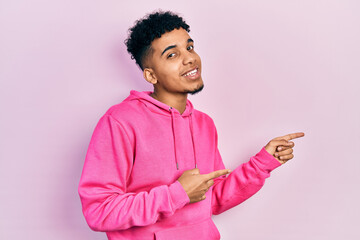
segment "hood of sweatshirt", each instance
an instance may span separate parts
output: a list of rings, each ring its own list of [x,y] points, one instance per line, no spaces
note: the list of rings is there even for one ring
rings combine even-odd
[[[194,108],[191,102],[187,99],[185,111],[181,114],[177,109],[173,108],[162,102],[161,102],[150,96],[151,91],[146,91],[138,92],[140,91],[131,90],[130,95],[127,100],[138,100],[142,102],[149,110],[156,114],[166,115],[171,117],[171,124],[173,139],[174,149],[175,161],[175,165],[178,171],[179,169],[177,151],[176,140],[177,142],[176,133],[176,125],[175,116],[178,115],[184,118],[188,117],[189,121],[191,136],[191,140],[193,148],[194,156],[194,167],[197,168],[196,151],[194,142],[193,123],[192,116]]]
[[[141,92],[133,90],[131,90],[130,93],[129,100],[137,99],[144,103],[150,110],[156,113],[168,115],[172,112],[175,114],[179,114],[183,117],[187,117],[191,115],[193,111],[193,107],[192,103],[188,100],[187,101],[185,110],[181,115],[178,110],[173,108],[162,102],[161,102],[150,96],[153,92],[149,91],[145,91]]]

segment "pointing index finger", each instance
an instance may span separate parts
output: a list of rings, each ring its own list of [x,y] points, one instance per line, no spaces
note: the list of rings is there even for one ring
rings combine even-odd
[[[298,133],[293,133],[285,135],[284,136],[275,138],[275,140],[279,140],[283,139],[288,141],[292,139],[303,137],[305,134],[302,132],[296,132]]]
[[[205,178],[208,180],[209,180],[219,177],[223,175],[225,175],[231,172],[231,170],[227,169],[223,169],[221,170],[213,171],[213,172],[206,174],[204,174]]]
[[[295,133],[292,133],[285,136],[289,138],[285,140],[289,140],[302,137],[305,135],[303,132],[299,132]]]

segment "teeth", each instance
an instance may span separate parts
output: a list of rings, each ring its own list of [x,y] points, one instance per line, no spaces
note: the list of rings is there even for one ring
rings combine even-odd
[[[191,76],[196,74],[197,73],[197,69],[196,69],[192,71],[184,75],[184,76],[188,76],[191,75]]]

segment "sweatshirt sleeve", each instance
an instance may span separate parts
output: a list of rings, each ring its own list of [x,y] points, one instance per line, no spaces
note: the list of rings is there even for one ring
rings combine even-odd
[[[216,215],[221,213],[243,202],[259,191],[264,184],[266,178],[270,177],[270,172],[282,164],[266,151],[264,146],[255,156],[252,156],[248,162],[242,164],[234,170],[226,177],[220,177],[214,180],[212,195],[212,213]],[[224,169],[225,167],[222,161],[218,148],[216,148],[215,170]]]
[[[104,115],[100,120],[95,129],[88,149],[78,189],[82,205],[83,214],[90,228],[96,231],[107,231],[122,230],[130,228],[134,226],[146,226],[154,223],[161,217],[167,217],[173,215],[177,209],[179,209],[189,202],[189,198],[179,182],[177,181],[169,185],[156,186],[149,191],[144,191],[136,193],[127,191],[127,180],[129,177],[132,169],[134,153],[134,146],[123,126],[110,115]]]

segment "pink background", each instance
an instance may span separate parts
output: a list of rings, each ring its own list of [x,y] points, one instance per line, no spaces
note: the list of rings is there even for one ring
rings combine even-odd
[[[360,4],[357,0],[303,1],[276,0],[272,1],[184,1],[116,1],[20,0],[16,1],[2,1],[0,5],[0,105],[1,109],[0,122],[0,239],[77,239],[106,239],[105,234],[91,231],[83,218],[77,187],[90,137],[97,121],[109,107],[123,100],[131,89],[151,90],[125,49],[123,42],[135,20],[156,9],[172,10],[182,14],[191,27],[191,36],[195,41],[195,47],[202,58],[205,87],[202,93],[190,98],[196,108],[209,114],[215,121],[219,134],[219,147],[226,167],[233,168],[246,161],[273,138],[302,130],[307,136],[295,141],[295,158],[272,173],[262,190],[242,204],[214,218],[223,239],[279,240],[298,239],[359,239],[360,213],[360,159],[358,154],[360,142],[360,46]]]

